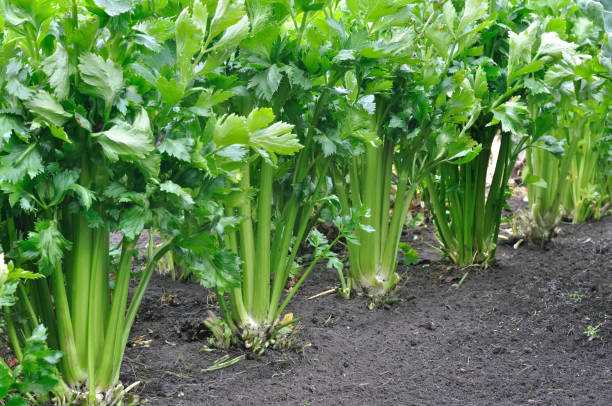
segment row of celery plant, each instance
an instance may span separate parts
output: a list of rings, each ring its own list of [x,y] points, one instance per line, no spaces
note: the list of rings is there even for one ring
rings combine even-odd
[[[595,101],[587,104],[589,122],[585,126],[585,130],[577,152],[572,159],[569,178],[570,187],[566,189],[563,198],[564,212],[576,223],[592,218],[600,218],[612,207],[611,172],[610,166],[612,162],[610,152],[612,148],[611,140],[612,134],[610,123],[612,116],[612,3],[600,0],[582,0],[577,2],[578,9],[585,17],[578,19],[573,26],[575,40],[581,47],[581,51],[592,55],[592,63],[578,67],[576,71],[583,83],[582,88],[594,87],[589,97]]]
[[[576,46],[561,40],[556,32],[545,32],[545,28],[521,5],[509,4],[505,7],[497,7],[491,2],[479,2],[485,28],[472,40],[478,44],[478,53],[453,62],[453,70],[462,69],[465,73],[465,79],[462,83],[474,89],[475,109],[469,121],[462,131],[482,146],[482,151],[475,160],[458,165],[446,164],[441,166],[438,181],[432,175],[425,178],[427,193],[444,253],[458,265],[487,264],[494,260],[501,216],[508,188],[507,183],[519,153],[534,143],[547,132],[538,128],[546,124],[540,118],[529,115],[529,103],[539,103],[538,99],[529,96],[547,90],[542,80],[545,73]],[[436,36],[446,39],[438,51],[454,52],[453,39],[457,36],[452,24],[438,24]],[[493,140],[497,134],[500,138],[500,147],[490,185],[486,181]],[[452,20],[455,13],[447,2],[448,14]],[[541,148],[553,148],[557,145],[541,144]]]
[[[261,349],[286,324],[279,319],[295,288],[280,302],[285,282],[293,270],[298,248],[316,219],[329,164],[315,159],[321,153],[329,155],[329,148],[347,149],[355,155],[344,179],[341,163],[334,174],[341,206],[346,211],[363,204],[371,210],[360,233],[361,245],[349,236],[360,220],[352,216],[335,217],[342,231],[338,238],[347,236],[351,257],[350,284],[375,296],[385,294],[395,283],[396,255],[402,226],[411,196],[422,178],[426,181],[443,243],[449,256],[462,264],[491,258],[489,234],[495,237],[509,165],[516,154],[510,152],[510,132],[517,133],[526,110],[512,95],[525,87],[517,78],[542,70],[543,64],[560,55],[567,43],[549,35],[532,58],[531,42],[535,41],[535,24],[519,35],[510,33],[510,55],[506,76],[498,75],[496,64],[503,64],[504,28],[510,20],[498,24],[484,1],[469,1],[458,14],[450,2],[440,10],[424,2],[408,5],[400,1],[382,9],[366,1],[266,8],[260,3],[249,3],[254,33],[240,53],[243,60],[229,63],[218,69],[247,34],[249,26],[242,2],[196,3],[180,13],[175,24],[164,19],[134,24],[134,43],[155,53],[130,55],[118,45],[125,37],[110,36],[116,47],[96,49],[108,59],[119,56],[132,78],[117,104],[113,92],[94,92],[89,82],[85,96],[98,96],[111,106],[82,113],[74,121],[79,127],[92,120],[107,159],[129,164],[112,169],[127,176],[83,177],[83,184],[73,187],[81,202],[59,200],[55,205],[89,205],[90,218],[76,217],[75,225],[107,249],[107,233],[96,228],[122,229],[126,239],[115,295],[126,300],[130,258],[134,240],[145,225],[161,229],[169,240],[151,259],[125,320],[121,320],[121,305],[114,306],[109,320],[126,323],[122,340],[105,341],[118,356],[113,362],[113,383],[135,310],[157,260],[173,243],[194,254],[194,269],[202,281],[217,288],[224,322],[209,323],[212,329],[220,328],[219,339],[239,335],[250,345]],[[432,174],[438,165],[443,175],[468,188],[463,196],[455,194],[448,204],[451,210],[476,192],[491,215],[479,246],[474,254],[459,215],[447,221],[466,238],[455,240],[445,225],[446,211],[435,193],[453,192],[457,185],[436,190]],[[484,204],[483,155],[471,162],[479,149],[467,135],[491,122],[492,126],[481,141],[488,153],[491,137],[502,127],[502,152],[489,201]],[[125,138],[148,132],[149,116],[158,147],[142,150]],[[73,370],[96,377],[93,357],[95,344],[90,341],[80,351],[87,365]],[[389,220],[389,198],[394,164],[399,175],[397,207]],[[40,128],[43,135],[72,141],[59,127],[73,120],[65,115],[62,123]],[[311,234],[316,259],[333,256],[319,233]],[[104,331],[104,317],[90,317],[96,306],[87,304],[87,331]],[[20,247],[28,252],[47,251],[48,246],[40,246],[42,228]],[[160,95],[161,104],[148,105],[148,115],[139,109],[139,92]],[[87,290],[98,305],[106,302],[104,291],[91,282]],[[123,121],[128,109],[133,123],[122,122],[118,130],[106,123],[112,111]],[[67,243],[56,228],[56,240],[65,246],[54,247],[56,266]],[[106,11],[105,22],[124,17],[130,9]],[[92,264],[103,286],[108,265]],[[314,54],[307,48],[330,41],[332,48]],[[212,224],[221,236],[221,245],[203,228]],[[341,128],[331,137],[321,136],[334,125],[334,118]],[[165,183],[150,168],[159,160]],[[296,164],[275,155],[297,153]],[[134,190],[134,183],[143,178],[148,182],[144,190]],[[267,22],[283,28],[277,31],[257,28]],[[351,199],[339,189],[348,178]],[[471,220],[469,204],[456,211]],[[238,263],[232,252],[243,258],[242,276],[238,276]],[[216,181],[217,174],[224,174],[234,182]],[[224,208],[209,199],[226,198]],[[212,110],[228,112],[217,121]],[[300,278],[299,285],[314,266],[315,260]],[[171,208],[176,208],[187,221],[180,221]],[[231,83],[247,77],[246,87]],[[99,214],[102,207],[110,211],[109,219]],[[408,21],[419,21],[417,27],[405,28]],[[236,92],[241,95],[231,103],[225,101]],[[59,268],[52,271],[54,281],[62,274]],[[272,125],[275,115],[287,122]],[[488,38],[488,48],[474,44]],[[382,172],[384,181],[378,185],[375,177]],[[293,21],[294,29],[286,29],[285,21]],[[365,179],[366,188],[360,192],[360,179]],[[65,232],[69,239],[79,241],[78,236]],[[84,254],[77,261],[93,261]],[[83,67],[76,65],[68,78]],[[296,124],[298,136],[289,133]],[[10,237],[10,246],[21,236]],[[426,65],[430,57],[438,64]],[[176,39],[169,32],[175,25]],[[406,48],[408,38],[416,43]],[[236,76],[225,76],[235,68]],[[32,230],[31,224],[18,230]],[[56,115],[43,118],[62,120]]]
[[[574,42],[577,48],[575,52],[568,50],[564,53],[564,60],[545,75],[544,82],[551,91],[537,95],[538,103],[530,103],[530,110],[533,118],[540,117],[540,122],[549,121],[550,135],[542,137],[542,141],[552,146],[556,144],[556,150],[536,148],[527,151],[526,167],[523,174],[525,183],[531,184],[528,191],[529,212],[520,214],[520,225],[526,237],[542,244],[548,241],[563,215],[569,215],[576,223],[590,217],[599,217],[604,214],[612,197],[606,192],[605,185],[609,176],[606,172],[606,124],[610,111],[610,72],[605,69],[604,59],[600,58],[601,44],[606,42],[608,36],[584,15],[589,16],[589,3],[596,4],[595,2],[579,2],[578,6],[567,4],[563,7],[551,7],[546,4],[534,4],[535,8],[542,15],[550,15],[543,22],[551,31],[555,31],[560,37]],[[601,16],[606,11],[601,9],[594,17]]]
[[[111,401],[124,393],[116,389],[125,346],[137,311],[158,260],[175,244],[189,246],[195,240],[205,244],[207,234],[219,221],[200,182],[192,181],[209,175],[208,167],[223,157],[199,129],[211,121],[196,108],[181,110],[174,108],[183,98],[190,107],[213,92],[214,84],[206,82],[203,71],[211,71],[222,64],[250,30],[244,7],[228,1],[204,5],[197,0],[184,10],[179,2],[154,1],[135,4],[128,2],[47,2],[43,5],[1,1],[5,29],[2,46],[1,104],[2,140],[0,151],[0,183],[3,191],[1,248],[17,265],[48,277],[19,285],[17,305],[5,317],[10,342],[18,359],[30,334],[41,323],[48,328],[50,347],[63,353],[59,368],[70,397],[86,392],[86,401],[93,404],[100,391]],[[170,238],[156,250],[152,248],[138,285],[128,305],[128,293],[134,247],[144,228],[157,228]],[[122,235],[120,261],[112,267],[108,250],[111,230]],[[182,227],[182,218],[196,207],[204,220],[200,229]],[[169,64],[157,73],[146,67],[148,60],[162,56]],[[208,257],[224,259],[224,253],[211,244],[206,248]],[[230,261],[211,262],[214,267],[225,268]],[[111,292],[110,272],[115,275]],[[172,126],[189,126],[173,131]]]

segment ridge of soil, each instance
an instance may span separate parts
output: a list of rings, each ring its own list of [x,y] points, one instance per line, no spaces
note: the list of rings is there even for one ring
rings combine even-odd
[[[337,286],[337,275],[323,265],[317,266],[287,310],[304,319],[297,334],[296,349],[284,351],[269,350],[261,357],[250,356],[230,367],[210,372],[202,371],[227,352],[200,352],[206,344],[207,331],[202,323],[208,310],[217,311],[210,292],[196,284],[173,281],[163,276],[155,275],[139,312],[125,356],[121,378],[126,383],[141,381],[135,392],[150,405],[400,405],[612,405],[612,216],[598,222],[561,226],[562,233],[544,248],[523,243],[517,250],[510,244],[499,244],[496,265],[486,269],[473,268],[461,270],[440,259],[438,252],[425,243],[436,245],[432,227],[406,231],[404,237],[420,254],[420,262],[412,266],[399,265],[402,280],[397,302],[387,308],[368,309],[369,302],[363,297],[345,301],[332,293],[309,301],[308,297]],[[588,326],[598,326],[599,338],[589,341],[584,333]],[[232,358],[245,353],[235,348],[226,353]],[[467,270],[469,274],[457,290],[456,285]]]

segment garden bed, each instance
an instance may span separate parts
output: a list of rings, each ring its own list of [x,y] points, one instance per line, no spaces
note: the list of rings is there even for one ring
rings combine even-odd
[[[386,308],[369,309],[367,299],[344,300],[333,294],[307,299],[338,284],[335,273],[319,265],[287,309],[302,319],[293,350],[271,350],[261,357],[250,357],[230,367],[210,372],[201,371],[226,354],[222,351],[200,352],[206,345],[206,331],[202,322],[208,310],[218,313],[214,298],[197,284],[172,281],[168,277],[154,276],[132,332],[122,369],[122,382],[142,381],[135,391],[152,405],[288,404],[293,405],[524,404],[579,404],[612,405],[612,216],[599,222],[562,226],[562,233],[544,248],[523,243],[517,250],[509,244],[500,244],[497,254],[498,264],[486,270],[472,268],[459,288],[455,287],[465,272],[438,259],[438,253],[423,242],[434,243],[431,228],[408,232],[404,237],[420,252],[421,260],[416,266],[399,266],[402,279],[398,302]],[[599,338],[589,341],[584,332],[588,326],[597,327]],[[238,349],[228,352],[232,358],[243,354]]]

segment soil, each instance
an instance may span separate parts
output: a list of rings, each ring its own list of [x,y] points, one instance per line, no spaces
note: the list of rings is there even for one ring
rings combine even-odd
[[[294,349],[282,351],[269,350],[262,356],[251,356],[231,366],[211,372],[202,371],[227,353],[219,350],[205,352],[207,332],[202,323],[208,310],[218,312],[213,295],[196,284],[173,281],[164,276],[155,276],[141,308],[127,350],[121,376],[123,383],[141,382],[134,392],[151,405],[598,405],[612,405],[612,216],[596,222],[577,225],[563,224],[560,235],[544,248],[523,243],[516,250],[511,243],[501,243],[497,252],[497,264],[487,269],[475,268],[461,270],[440,259],[439,253],[425,243],[436,245],[431,225],[407,231],[403,237],[421,254],[418,265],[398,267],[402,280],[397,302],[385,308],[371,308],[366,298],[344,300],[333,294],[307,299],[337,285],[336,274],[321,265],[315,270],[287,310],[304,319],[295,335]],[[597,328],[599,337],[589,341],[585,331],[589,325]],[[237,348],[228,352],[230,359],[245,353]],[[461,277],[469,271],[467,276],[457,288]]]

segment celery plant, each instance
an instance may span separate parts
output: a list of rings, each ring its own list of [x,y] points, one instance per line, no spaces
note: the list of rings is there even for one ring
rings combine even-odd
[[[591,210],[596,210],[600,208],[602,200],[597,189],[595,174],[597,169],[599,152],[595,143],[596,139],[602,137],[601,120],[605,120],[605,115],[601,115],[601,104],[590,98],[593,92],[600,93],[601,80],[590,83],[570,75],[568,79],[574,79],[565,86],[566,95],[558,95],[558,105],[562,106],[556,113],[556,122],[551,122],[550,135],[540,138],[534,148],[527,150],[526,165],[523,174],[525,183],[529,184],[528,194],[529,208],[528,215],[521,214],[523,231],[529,239],[543,244],[549,240],[555,228],[561,220],[564,211],[572,207],[572,217],[575,222],[583,221]],[[534,105],[532,114],[543,117],[545,113]],[[560,88],[560,79],[557,74],[553,82],[554,88]],[[596,72],[588,75],[596,79]],[[579,202],[575,205],[571,206],[575,198]],[[573,93],[567,90],[574,88]]]
[[[274,115],[271,109],[255,109],[246,118],[233,115],[223,117],[215,135],[215,143],[222,146],[226,137],[240,137],[240,143],[254,150],[257,155],[247,154],[237,173],[238,182],[242,195],[232,204],[227,205],[227,214],[242,217],[238,230],[228,232],[225,238],[226,247],[240,256],[243,265],[241,282],[239,286],[228,291],[231,313],[227,310],[222,292],[218,295],[226,322],[234,334],[239,328],[243,339],[258,350],[268,337],[268,328],[273,327],[277,319],[279,309],[271,303],[271,291],[270,278],[272,274],[272,265],[277,256],[284,254],[271,249],[272,215],[272,192],[275,170],[276,154],[293,154],[302,147],[295,135],[291,133],[293,126],[282,122],[271,124],[274,119]],[[256,197],[252,203],[253,188],[256,188]]]
[[[273,203],[273,185],[278,179],[277,155],[291,155],[302,148],[295,134],[291,133],[293,126],[283,122],[272,123],[274,115],[270,108],[256,108],[245,118],[233,114],[222,117],[216,127],[213,137],[217,146],[222,147],[236,138],[244,148],[250,148],[252,153],[245,149],[243,161],[236,170],[236,181],[241,193],[226,203],[226,215],[230,218],[238,218],[240,222],[234,229],[226,230],[223,242],[225,247],[238,255],[242,263],[242,275],[237,287],[217,282],[216,287],[223,319],[208,320],[207,324],[216,337],[218,345],[228,345],[238,338],[248,347],[259,353],[276,340],[282,329],[298,320],[279,317],[299,287],[320,259],[331,258],[337,261],[330,249],[345,233],[341,233],[330,245],[319,232],[311,234],[311,241],[315,248],[315,257],[293,288],[281,302],[284,286],[289,274],[284,269],[287,259],[295,257],[296,252],[281,251],[274,243],[278,234],[292,236],[293,230],[287,230],[285,225],[278,223],[274,228]],[[343,230],[350,230],[350,222],[345,221],[346,225]]]
[[[605,128],[600,123],[605,122],[605,118],[595,116],[599,119],[585,121],[580,129],[581,138],[577,143],[577,150],[570,160],[568,186],[563,195],[563,205],[567,216],[571,218],[573,223],[579,223],[591,218],[600,218],[606,211],[611,199],[609,193],[605,189],[609,174],[606,169],[609,165],[608,161],[603,160],[604,166],[600,166],[602,162],[599,157],[602,153],[601,148],[605,148],[604,141],[604,134]]]
[[[594,56],[592,62],[580,67],[579,73],[585,83],[580,92],[587,95],[588,101],[585,106],[588,110],[585,114],[587,121],[584,126],[575,156],[571,159],[570,184],[563,196],[563,204],[567,215],[576,223],[592,218],[599,218],[610,208],[612,197],[610,193],[609,129],[611,101],[612,53],[612,3],[598,0],[582,0],[577,2],[578,8],[587,18],[580,17],[574,24],[572,33],[583,50]]]
[[[452,75],[450,69],[454,56],[472,53],[473,37],[485,27],[481,22],[487,4],[471,0],[459,16],[451,4],[447,3],[442,10],[424,1],[406,5],[402,2],[391,2],[382,11],[376,2],[349,3],[347,10],[337,11],[338,25],[347,27],[347,32],[336,36],[339,46],[337,59],[356,66],[343,76],[345,116],[340,122],[342,137],[360,139],[362,144],[355,148],[352,161],[346,166],[339,164],[334,175],[337,193],[344,210],[364,204],[372,215],[364,221],[368,227],[359,231],[358,241],[348,241],[350,267],[348,280],[350,288],[376,298],[386,296],[400,280],[396,272],[399,243],[407,212],[417,187],[439,166],[446,162],[469,161],[475,157],[480,147],[458,130],[457,124],[467,123],[477,109],[472,87],[463,84],[464,72]],[[442,18],[452,27],[452,36],[440,37],[438,24]],[[392,208],[390,200],[394,186],[397,190]]]
[[[539,81],[546,65],[550,65],[576,47],[564,41],[554,32],[539,34],[540,26],[538,22],[531,22],[512,5],[507,9],[498,9],[491,3],[488,17],[483,24],[487,26],[474,41],[481,41],[483,55],[476,58],[464,55],[461,60],[453,63],[464,66],[477,100],[477,112],[462,130],[482,146],[482,152],[473,161],[456,165],[446,163],[440,167],[439,179],[427,175],[425,182],[439,237],[445,254],[454,262],[462,266],[474,264],[487,264],[494,260],[501,213],[505,200],[508,180],[519,152],[533,141],[526,133],[537,124],[529,116],[529,109],[521,95],[536,94],[544,87]],[[500,137],[500,148],[491,183],[487,188],[486,175],[493,139],[498,133]],[[449,27],[439,27],[443,31],[447,31]],[[518,28],[529,24],[523,31]]]
[[[598,216],[600,208],[608,199],[604,190],[600,189],[596,177],[599,168],[598,157],[604,144],[599,142],[605,130],[606,117],[609,113],[609,83],[606,79],[608,73],[597,58],[601,41],[601,32],[575,8],[563,8],[551,7],[547,4],[535,4],[538,15],[551,15],[561,24],[543,21],[561,36],[575,41],[581,54],[566,52],[563,60],[546,74],[543,82],[548,90],[536,96],[537,102],[530,103],[531,116],[536,122],[536,138],[548,130],[551,134],[541,138],[540,147],[527,150],[527,158],[523,181],[530,184],[528,192],[529,213],[520,213],[521,225],[527,237],[543,244],[550,238],[554,229],[559,223],[563,214],[570,216],[575,222],[582,221],[590,216]]]
[[[216,286],[223,319],[207,320],[218,345],[243,344],[255,351],[262,351],[289,330],[285,327],[299,320],[282,313],[310,272],[321,259],[328,259],[328,265],[341,270],[342,265],[330,248],[344,236],[351,234],[364,213],[357,211],[341,216],[325,205],[333,201],[328,174],[331,158],[341,155],[346,142],[336,137],[334,117],[337,94],[332,88],[347,67],[330,64],[333,53],[329,50],[316,51],[324,44],[329,30],[322,9],[332,4],[276,4],[273,8],[265,2],[250,1],[246,4],[252,23],[252,33],[241,45],[237,58],[228,63],[225,73],[230,76],[223,80],[227,92],[235,92],[236,96],[214,108],[219,112],[239,112],[243,117],[229,114],[216,123],[222,128],[230,126],[240,133],[246,124],[248,136],[238,138],[243,147],[227,154],[227,163],[218,168],[236,179],[227,187],[224,225],[228,225],[222,245],[239,255],[242,261],[242,274],[237,287],[234,279],[227,276],[195,272],[204,284]],[[312,227],[324,213],[326,218],[340,225],[340,235],[330,243]],[[307,239],[315,247],[314,258],[305,269],[298,265],[297,252]],[[300,277],[295,286],[285,294],[288,279],[300,273]],[[224,138],[218,135],[212,137],[218,148],[222,148]],[[275,115],[283,121],[267,127]],[[265,135],[269,140],[262,144],[256,139]],[[284,128],[287,133],[275,132]]]
[[[180,117],[187,128],[163,135],[172,128],[176,104],[188,95],[190,105],[213,94],[213,87],[203,87],[203,75],[222,64],[248,32],[248,20],[241,5],[221,1],[216,8],[211,4],[209,17],[206,7],[198,1],[181,11],[179,2],[144,2],[136,6],[130,2],[48,2],[41,3],[0,1],[7,30],[2,45],[2,55],[10,55],[0,66],[2,141],[0,148],[0,185],[3,191],[1,244],[6,254],[19,266],[48,276],[19,286],[16,316],[6,317],[14,353],[21,354],[30,332],[41,323],[48,327],[50,347],[63,353],[59,366],[65,384],[79,392],[87,391],[87,403],[94,403],[97,392],[106,392],[108,402],[117,401],[115,387],[131,327],[157,262],[175,244],[187,245],[194,237],[203,235],[203,230],[181,229],[181,218],[196,205],[205,213],[206,196],[190,188],[184,174],[189,173],[189,178],[208,176],[206,163],[214,167],[217,152],[209,148],[210,141],[197,128],[208,120],[195,113]],[[160,229],[168,236],[166,242],[156,250],[152,248],[138,285],[128,304],[128,295],[134,246],[145,226]],[[109,234],[112,230],[122,234],[120,263],[114,268],[109,261]],[[154,55],[169,62],[163,74],[177,73],[175,77],[155,76],[142,64]],[[190,158],[190,151],[195,159],[172,160],[177,156]],[[110,280],[111,271],[115,276],[112,290]]]

